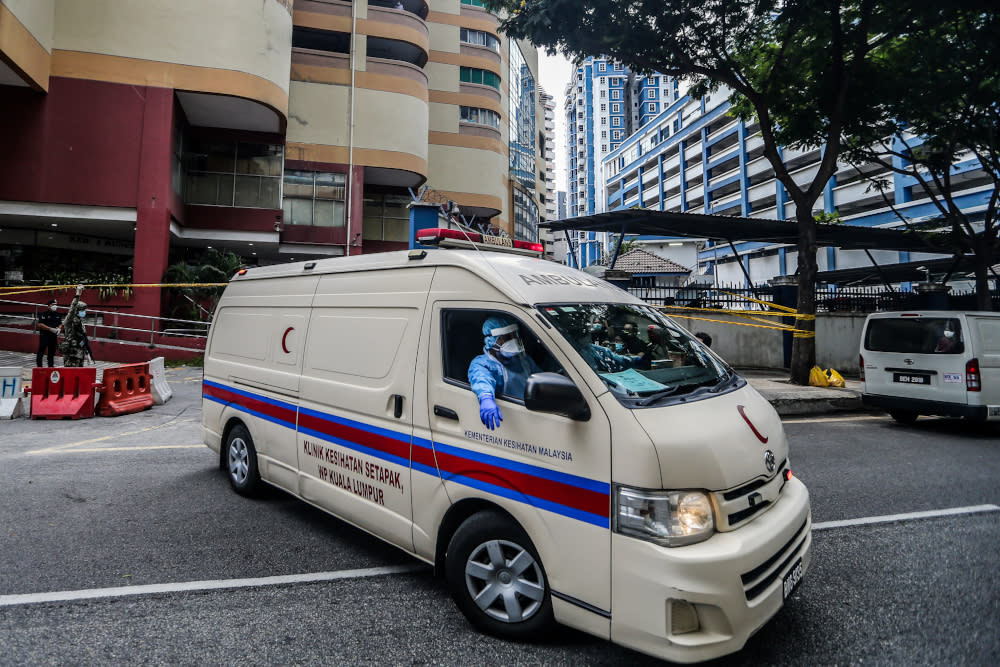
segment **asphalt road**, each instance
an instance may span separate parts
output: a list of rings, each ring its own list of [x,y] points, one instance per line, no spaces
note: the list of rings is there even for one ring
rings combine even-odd
[[[200,444],[200,368],[167,371],[176,396],[167,404],[137,415],[71,422],[17,420],[0,424],[0,664],[306,664],[331,663],[485,665],[508,664],[658,664],[650,658],[571,630],[561,630],[542,644],[516,644],[473,632],[427,566],[353,528],[277,491],[258,501],[234,495],[211,452]],[[790,603],[739,652],[712,665],[884,664],[905,665],[1000,665],[1000,511],[982,505],[1000,506],[1000,429],[925,418],[908,428],[885,417],[859,414],[787,421],[793,471],[810,487],[815,528],[813,565]],[[931,516],[860,524],[859,519],[927,511]],[[244,581],[255,578],[317,574],[302,581]],[[87,599],[69,600],[67,592],[100,589]],[[971,507],[982,510],[939,517],[939,510]],[[131,587],[138,595],[110,595],[120,587]],[[186,581],[196,590],[175,590]]]

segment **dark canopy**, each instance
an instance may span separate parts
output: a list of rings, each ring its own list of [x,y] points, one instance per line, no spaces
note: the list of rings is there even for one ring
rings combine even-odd
[[[674,213],[637,209],[629,209],[539,223],[541,227],[547,227],[554,231],[573,230],[660,236],[702,238],[725,242],[760,242],[795,245],[798,240],[798,228],[796,222],[689,213]],[[819,246],[832,246],[850,250],[872,249],[902,251],[931,251],[915,234],[899,230],[853,226],[844,224],[817,224],[817,242]]]

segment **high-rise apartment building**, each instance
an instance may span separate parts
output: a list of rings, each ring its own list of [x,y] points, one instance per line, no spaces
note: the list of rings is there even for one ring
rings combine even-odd
[[[678,91],[676,79],[658,74],[638,76],[622,65],[606,58],[589,57],[577,64],[565,89],[565,98],[568,216],[584,215],[606,211],[607,195],[600,169],[603,160],[629,138],[642,123],[676,100]],[[602,260],[607,241],[606,234],[581,232],[573,239],[575,252],[582,267]]]
[[[410,189],[429,186],[424,198],[457,203],[461,213],[522,238],[536,238],[544,183],[544,160],[536,126],[543,113],[537,90],[537,51],[498,34],[498,20],[474,0],[208,0],[34,0],[27,2],[0,2],[0,121],[7,139],[0,167],[0,270],[27,280],[43,280],[60,271],[122,273],[137,283],[158,283],[170,261],[186,252],[209,247],[230,249],[251,263],[364,253],[408,247]],[[160,296],[145,289],[128,305],[137,313],[160,314]]]
[[[606,185],[606,209],[613,210],[638,207],[656,210],[794,220],[796,209],[763,153],[763,142],[757,123],[746,123],[729,115],[728,90],[722,89],[700,99],[685,96],[675,101],[605,158],[601,179]],[[841,163],[816,205],[817,211],[837,212],[846,224],[865,226],[902,226],[893,208],[913,221],[935,217],[938,211],[914,179],[869,166],[861,172]],[[700,252],[699,263],[702,272],[712,272],[719,282],[732,283],[746,281],[740,262],[747,268],[753,283],[796,272],[796,248],[757,242],[736,243],[736,253],[727,245],[710,246]],[[957,203],[975,220],[985,207],[993,184],[973,155],[965,155],[953,169]],[[807,183],[819,169],[821,149],[781,147],[781,155],[797,183]],[[830,248],[821,249],[816,257],[821,271],[871,265],[864,251]],[[872,250],[871,255],[881,264],[921,260],[932,254]],[[869,176],[882,176],[892,185],[884,195],[870,186]],[[921,142],[915,137],[907,141],[916,146]]]

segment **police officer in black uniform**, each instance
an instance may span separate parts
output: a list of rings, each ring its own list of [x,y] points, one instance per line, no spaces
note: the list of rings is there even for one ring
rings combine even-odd
[[[38,349],[36,357],[36,367],[42,367],[43,356],[47,355],[49,368],[54,366],[54,356],[57,345],[57,335],[61,327],[63,317],[56,312],[57,302],[54,298],[47,302],[48,309],[38,316],[38,328],[40,336]]]

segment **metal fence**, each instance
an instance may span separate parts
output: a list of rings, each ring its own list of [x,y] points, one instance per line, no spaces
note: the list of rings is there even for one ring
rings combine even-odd
[[[873,312],[922,309],[961,310],[977,310],[975,291],[968,291],[945,294],[923,294],[912,291],[890,291],[881,286],[856,286],[852,287],[820,287],[815,290],[816,312],[833,312],[869,313]],[[628,292],[652,305],[669,305],[729,309],[768,309],[768,305],[757,302],[772,302],[774,291],[770,285],[747,287],[742,284],[730,285],[670,287],[629,287]],[[991,297],[994,311],[1000,311],[1000,293],[993,293]]]
[[[655,287],[629,287],[628,291],[633,295],[653,305],[670,306],[668,305],[708,308],[731,309],[768,309],[757,301],[769,302],[773,301],[773,288],[768,285],[749,288],[741,284],[717,286]]]

